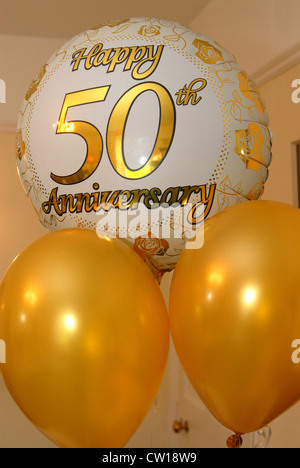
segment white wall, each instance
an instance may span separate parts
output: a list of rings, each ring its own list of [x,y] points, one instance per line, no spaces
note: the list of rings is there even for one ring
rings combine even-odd
[[[2,277],[5,271],[17,254],[31,242],[47,232],[40,223],[38,217],[32,207],[19,180],[16,167],[15,144],[15,134],[12,132],[8,133],[0,133],[0,172],[1,176],[0,193],[0,242],[1,250],[0,277]]]
[[[31,206],[19,181],[16,168],[15,155],[15,135],[12,131],[11,133],[0,133],[0,172],[1,176],[0,191],[0,278],[2,278],[7,268],[19,252],[29,244],[42,235],[46,233],[46,231],[39,222],[38,218]],[[25,447],[49,447],[53,446],[23,415],[14,402],[5,387],[1,377],[0,378],[0,447],[4,448]]]
[[[300,63],[293,67],[260,88],[263,96],[266,102],[266,106],[270,117],[270,128],[273,134],[273,159],[270,168],[270,176],[265,188],[264,199],[276,200],[297,206],[297,188],[296,157],[294,144],[300,141],[300,104],[295,104],[292,100],[292,94],[295,90],[292,86],[292,82],[296,79],[300,79]]]
[[[0,105],[0,131],[12,131],[16,130],[19,107],[31,82],[44,64],[52,55],[66,40],[62,39],[39,38],[35,37],[25,36],[6,35],[0,34],[0,78],[6,82],[6,105]]]
[[[265,67],[271,68],[275,62],[284,60],[292,51],[299,50],[300,38],[298,33],[299,29],[300,4],[299,0],[212,0],[190,25],[191,28],[214,39],[235,56],[239,64],[246,69],[251,76],[256,79]]]

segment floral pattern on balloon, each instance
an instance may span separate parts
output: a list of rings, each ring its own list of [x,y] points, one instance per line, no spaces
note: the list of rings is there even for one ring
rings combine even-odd
[[[29,101],[31,97],[37,90],[43,78],[46,73],[47,68],[47,64],[45,64],[41,69],[37,76],[35,77],[30,86],[25,96],[25,100],[28,101]]]
[[[138,252],[140,256],[145,258],[151,256],[149,257],[156,255],[163,256],[169,248],[169,243],[165,239],[153,238],[151,236],[151,231],[147,237],[140,237],[135,240],[134,246],[134,250]]]
[[[138,34],[139,34],[143,36],[150,37],[156,36],[160,34],[161,33],[160,28],[161,30],[160,26],[156,26],[150,25],[151,26],[145,25],[144,25],[139,29]]]
[[[263,161],[262,149],[265,142],[261,131],[259,126],[254,123],[250,123],[247,129],[237,130],[236,133],[236,140],[235,151],[240,157],[245,164],[247,169],[252,169],[256,171],[260,170],[260,165]]]
[[[193,45],[199,50],[196,52],[196,56],[201,59],[205,63],[210,65],[215,64],[220,61],[224,61],[224,58],[221,51],[211,44],[210,42],[198,39],[193,40]]]
[[[252,101],[259,112],[262,113],[265,111],[265,105],[263,101],[262,100],[261,95],[259,90],[252,79],[246,74],[247,73],[243,71],[238,74],[239,82],[239,86],[241,91],[244,95],[244,96]]]

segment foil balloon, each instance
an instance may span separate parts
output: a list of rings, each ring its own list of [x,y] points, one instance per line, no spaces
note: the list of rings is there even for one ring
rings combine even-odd
[[[122,448],[138,428],[154,401],[163,376],[168,354],[169,338],[169,324],[165,303],[159,287],[150,270],[134,251],[118,239],[99,239],[94,231],[83,229],[66,229],[46,234],[22,251],[9,268],[2,281],[0,291],[0,337],[6,345],[6,363],[0,364],[4,381],[12,397],[31,422],[59,447],[70,448]]]
[[[22,183],[43,225],[52,230],[69,227],[96,229],[107,236],[120,238],[130,243],[139,254],[159,272],[172,271],[187,241],[194,239],[201,221],[236,203],[259,198],[263,191],[271,158],[271,138],[268,126],[269,122],[264,103],[254,83],[237,63],[234,57],[213,40],[174,22],[150,18],[129,18],[94,27],[73,38],[49,59],[29,88],[21,105],[17,136],[17,164]]]
[[[300,322],[300,210],[286,204],[259,200],[235,205],[206,221],[204,246],[200,249],[184,251],[175,269],[170,295],[170,324],[175,347],[184,369],[195,389],[212,414],[223,425],[238,434],[257,431],[267,425],[300,399],[300,375],[299,352]],[[240,441],[238,436],[233,442]]]

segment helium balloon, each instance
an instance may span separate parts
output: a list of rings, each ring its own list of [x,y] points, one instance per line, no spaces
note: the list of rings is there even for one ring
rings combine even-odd
[[[230,54],[214,41],[177,23],[153,18],[128,18],[94,27],[78,35],[60,48],[47,62],[29,88],[20,109],[17,137],[17,165],[22,183],[43,225],[52,230],[70,227],[95,229],[111,237],[119,237],[129,244],[149,263],[160,272],[172,271],[187,241],[194,239],[201,221],[236,203],[259,198],[263,191],[271,158],[271,139],[265,105],[255,84]]]
[[[12,397],[32,423],[60,447],[73,448],[123,447],[137,429],[150,408],[158,391],[167,360],[169,340],[169,327],[166,307],[159,286],[149,269],[134,251],[118,239],[99,239],[94,231],[83,229],[66,229],[46,234],[21,252],[5,274],[0,291],[0,336],[6,345],[6,363],[0,365],[5,383]]]
[[[170,294],[170,324],[175,347],[184,369],[198,394],[212,414],[221,424],[238,434],[253,432],[265,426],[296,402],[300,396],[300,366],[295,345],[300,336],[300,210],[283,203],[264,201],[253,201],[236,205],[218,214],[206,222],[204,245],[202,249],[184,251],[176,267]]]

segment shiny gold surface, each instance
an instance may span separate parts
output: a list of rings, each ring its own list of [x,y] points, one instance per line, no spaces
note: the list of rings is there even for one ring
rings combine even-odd
[[[175,111],[173,101],[165,87],[157,83],[148,82],[139,84],[128,90],[122,98],[117,103],[110,117],[107,134],[108,151],[112,165],[118,174],[124,178],[133,179],[139,179],[145,177],[154,171],[161,163],[165,157],[170,147],[175,129]],[[143,93],[149,91],[153,92],[159,100],[160,110],[160,117],[156,139],[153,149],[147,160],[142,162],[139,169],[133,170],[126,165],[123,149],[123,141],[126,123],[131,107],[136,99]]]
[[[151,272],[134,251],[118,239],[99,239],[93,231],[77,229],[65,229],[46,235],[24,250],[11,265],[2,282],[0,293],[0,338],[6,343],[6,364],[0,365],[5,383],[13,398],[31,422],[61,447],[124,447],[146,415],[158,391],[165,367],[169,342],[169,328],[166,307],[159,287]]]
[[[103,146],[102,137],[97,128],[88,122],[80,121],[66,121],[66,116],[69,108],[72,107],[87,104],[104,101],[107,94],[110,88],[109,86],[102,87],[84,90],[68,94],[65,97],[58,123],[56,134],[62,134],[69,133],[79,135],[85,140],[87,147],[87,151],[85,159],[82,165],[77,171],[72,174],[64,176],[59,176],[51,173],[51,178],[56,182],[63,185],[74,184],[81,182],[88,178],[95,171],[99,164],[102,156]]]
[[[237,205],[213,217],[205,223],[204,244],[202,249],[184,251],[176,267],[170,292],[170,324],[176,350],[186,372],[198,394],[211,412],[224,426],[239,434],[255,431],[262,428],[297,401],[300,396],[300,366],[292,361],[292,341],[300,335],[300,210],[281,203],[262,201],[252,201]]]

